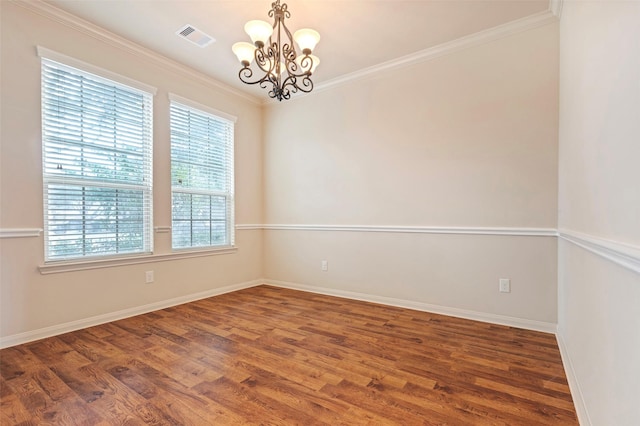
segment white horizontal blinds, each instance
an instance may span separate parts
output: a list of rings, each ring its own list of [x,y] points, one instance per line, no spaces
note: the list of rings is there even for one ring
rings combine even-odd
[[[62,260],[87,257],[133,253],[150,253],[152,249],[152,94],[43,58],[42,63],[42,101],[43,169],[45,217],[45,260]]]
[[[234,123],[227,119],[172,101],[170,109],[171,146],[172,212],[172,245],[174,249],[215,246],[230,246],[234,244],[233,237],[233,159]]]

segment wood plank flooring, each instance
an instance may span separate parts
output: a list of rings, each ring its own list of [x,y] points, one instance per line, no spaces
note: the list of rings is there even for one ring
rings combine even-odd
[[[578,424],[554,335],[397,308],[266,286],[260,286],[5,349],[0,352],[0,425],[58,424],[63,425],[235,425],[248,424],[283,425],[436,425],[573,425]]]

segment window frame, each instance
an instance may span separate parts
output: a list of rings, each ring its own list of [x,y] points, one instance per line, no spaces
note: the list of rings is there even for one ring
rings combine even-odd
[[[171,189],[171,219],[172,227],[171,250],[175,253],[185,252],[226,250],[235,248],[235,125],[237,121],[237,117],[172,93],[169,94],[170,151]],[[173,105],[179,108],[201,115],[210,117],[218,121],[228,122],[231,135],[225,142],[226,163],[225,161],[226,190],[221,190],[197,188],[187,188],[174,185],[173,176],[174,159],[173,152]],[[226,244],[214,245],[193,245],[181,247],[174,246],[174,237],[176,230],[174,223],[174,197],[175,193],[219,197],[224,197],[226,201],[225,206]],[[212,222],[211,215],[209,219],[210,227]]]
[[[39,46],[36,51],[41,59],[41,106],[43,185],[44,265],[57,264],[107,261],[120,258],[137,257],[152,255],[154,249],[153,210],[154,195],[153,190],[153,141],[154,97],[157,89],[150,86],[101,68]],[[45,107],[45,66],[66,70],[78,76],[84,76],[107,85],[120,88],[141,97],[145,109],[141,115],[143,120],[141,146],[141,163],[143,167],[143,183],[111,181],[108,179],[60,176],[48,172],[46,167],[48,156],[46,150],[51,148],[55,143],[47,138],[45,130],[46,126]],[[50,197],[48,191],[49,185],[69,185],[69,188],[76,186],[83,189],[89,187],[119,189],[141,192],[142,232],[141,249],[134,251],[80,254],[76,253],[65,256],[53,256],[50,238]],[[115,146],[112,151],[105,148],[104,152],[117,152]],[[86,146],[83,139],[79,146]]]

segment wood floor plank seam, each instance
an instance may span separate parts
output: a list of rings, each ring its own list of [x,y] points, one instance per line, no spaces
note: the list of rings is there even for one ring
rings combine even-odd
[[[52,424],[57,425],[212,425],[578,425],[577,419],[555,335],[378,304],[261,285],[0,350],[0,425]]]

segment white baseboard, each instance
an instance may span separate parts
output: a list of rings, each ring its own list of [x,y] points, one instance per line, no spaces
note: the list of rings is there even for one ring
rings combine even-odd
[[[166,308],[235,291],[253,287],[262,284],[263,280],[259,279],[251,281],[230,285],[197,293],[131,308],[60,324],[31,331],[2,337],[0,337],[0,349],[54,336],[73,331],[106,323]]]
[[[581,389],[574,370],[568,350],[561,333],[559,329],[556,336],[565,372],[570,389],[579,424],[583,426],[591,426],[592,424],[589,416]]]
[[[0,337],[0,349],[25,343],[142,314],[227,293],[265,284],[290,289],[399,307],[490,323],[555,334],[557,339],[562,359],[580,424],[584,426],[590,426],[591,424],[577,379],[565,344],[557,328],[557,324],[526,319],[473,311],[407,300],[308,285],[268,279],[259,279],[251,281],[230,285],[206,291],[105,314],[65,323],[18,334]]]
[[[308,285],[274,280],[265,279],[264,283],[273,286],[327,295],[370,302],[411,309],[456,317],[484,322],[555,334],[558,326],[554,323],[551,323],[526,319],[479,312],[431,304],[420,302],[374,295]]]
[[[77,330],[142,314],[202,299],[252,287],[263,284],[320,294],[394,306],[473,320],[525,329],[556,334],[556,324],[520,318],[467,310],[420,302],[361,293],[281,281],[264,279],[250,281],[226,286],[206,291],[100,315],[47,327],[23,333],[0,337],[0,348],[5,348]]]

